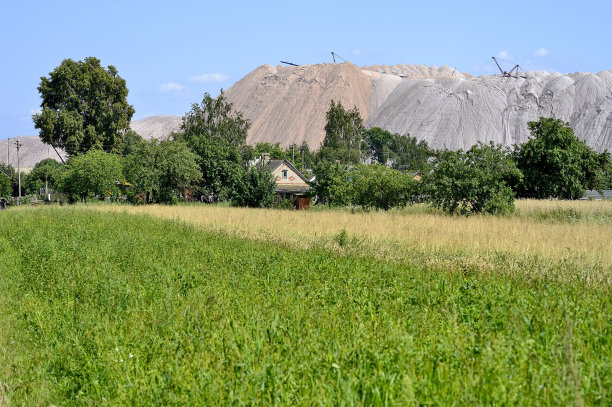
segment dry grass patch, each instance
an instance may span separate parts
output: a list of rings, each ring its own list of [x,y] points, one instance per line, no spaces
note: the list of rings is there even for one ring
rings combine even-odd
[[[482,271],[500,271],[513,274],[545,275],[596,282],[610,283],[612,274],[612,224],[606,221],[606,216],[612,218],[612,202],[518,201],[517,215],[509,217],[477,216],[467,217],[451,217],[434,213],[410,213],[410,210],[402,211],[355,213],[345,210],[308,211],[303,212],[267,209],[234,208],[219,206],[94,206],[96,210],[124,212],[182,221],[214,231],[245,238],[282,243],[304,248],[321,245],[343,251],[358,252],[388,260],[406,260],[430,267],[457,270],[476,268]],[[570,213],[585,217],[574,222],[564,221],[563,216],[569,209]],[[604,222],[598,223],[588,216],[604,213]],[[546,213],[561,214],[548,220]]]

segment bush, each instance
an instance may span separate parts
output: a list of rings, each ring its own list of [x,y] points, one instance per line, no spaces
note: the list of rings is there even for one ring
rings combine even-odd
[[[606,152],[599,154],[593,150],[575,136],[572,128],[561,120],[550,118],[540,118],[538,122],[534,121],[527,123],[532,134],[530,140],[516,149],[515,158],[518,167],[524,174],[523,182],[518,184],[517,188],[520,196],[540,199],[547,198],[577,199],[583,196],[586,189],[601,189],[605,187],[606,170],[610,164],[610,155]]]
[[[492,142],[488,145],[479,143],[466,152],[460,151],[443,151],[434,159],[432,172],[426,177],[428,198],[432,205],[450,214],[464,214],[477,213],[504,214],[514,211],[514,192],[507,184],[513,180],[520,180],[522,176],[508,152]]]
[[[348,199],[350,204],[359,205],[366,209],[372,208],[388,210],[394,207],[401,207],[413,202],[416,200],[418,183],[412,174],[392,169],[379,164],[367,165],[361,164],[353,171],[349,172],[350,176],[348,186]]]
[[[12,191],[12,186],[10,178],[6,175],[2,173],[0,173],[0,197],[10,198]]]
[[[111,198],[119,196],[120,190],[115,184],[118,181],[123,181],[123,177],[121,164],[119,156],[101,151],[97,150],[91,150],[85,154],[74,157],[67,163],[66,170],[62,175],[58,182],[58,189],[62,192],[66,193],[70,201],[85,200],[89,198],[103,199],[107,197]]]
[[[274,203],[275,185],[271,172],[264,167],[258,166],[251,168],[245,172],[242,181],[237,186],[237,191],[232,200],[232,205],[236,206],[259,207],[271,207]]]

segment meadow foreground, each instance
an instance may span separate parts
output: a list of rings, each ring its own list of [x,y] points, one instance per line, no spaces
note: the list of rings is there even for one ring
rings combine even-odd
[[[430,213],[377,213],[355,214],[342,210],[305,213],[208,207],[89,207],[10,210],[0,216],[0,405],[59,405],[135,404],[146,405],[275,404],[286,405],[361,405],[472,404],[609,405],[612,401],[612,298],[610,294],[609,206],[535,209],[524,203],[515,217],[450,218]],[[144,212],[167,219],[122,212]],[[519,238],[517,243],[506,248],[503,242]],[[558,247],[570,243],[570,250]]]

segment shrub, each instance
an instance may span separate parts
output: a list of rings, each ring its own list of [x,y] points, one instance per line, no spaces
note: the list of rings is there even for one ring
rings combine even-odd
[[[520,179],[522,175],[507,151],[503,150],[501,145],[492,143],[488,145],[479,143],[466,152],[460,151],[443,151],[434,159],[432,172],[426,177],[428,197],[429,201],[435,206],[450,214],[466,214],[483,212],[493,214],[504,214],[514,211],[514,191],[507,185],[510,180]]]

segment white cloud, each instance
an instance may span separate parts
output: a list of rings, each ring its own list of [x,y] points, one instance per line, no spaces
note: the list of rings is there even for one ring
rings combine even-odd
[[[509,57],[509,53],[506,51],[501,51],[497,54],[497,58],[504,59],[508,59]]]
[[[177,83],[169,82],[171,83],[162,84],[159,89],[165,92],[180,91],[186,88],[182,85]]]
[[[537,57],[544,57],[549,54],[549,50],[545,48],[541,48],[533,52],[533,55]]]
[[[203,73],[205,74],[191,76],[189,77],[189,81],[194,82],[223,82],[228,80],[229,78],[228,76],[222,73]]]

